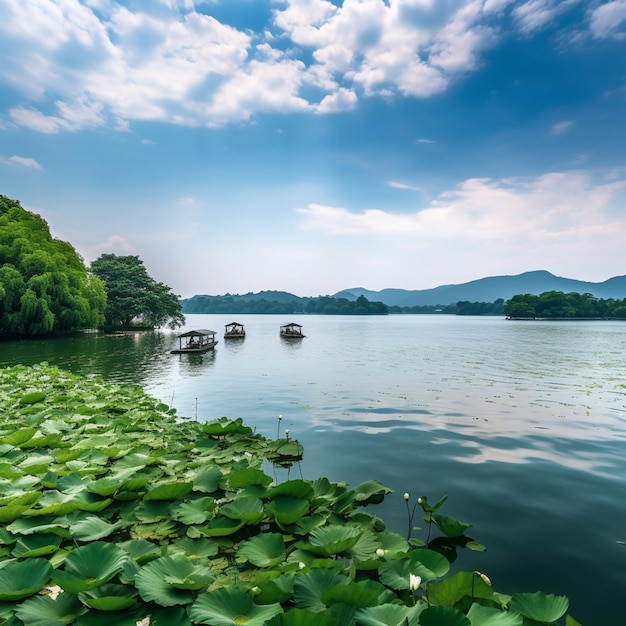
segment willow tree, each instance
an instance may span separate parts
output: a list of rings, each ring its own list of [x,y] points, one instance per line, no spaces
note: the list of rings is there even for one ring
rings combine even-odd
[[[39,216],[24,209],[18,202],[0,194],[0,337],[13,337],[50,334],[92,327],[100,327],[104,322],[106,295],[102,282],[88,271],[81,258],[70,244],[52,237],[47,223]]]
[[[105,315],[107,324],[114,327],[125,326],[138,322],[144,324],[155,326],[167,325],[171,328],[184,325],[185,320],[179,298],[167,285],[155,281],[148,273],[141,259],[137,256],[118,256],[114,254],[103,254],[91,264],[91,271],[104,282],[107,295],[107,304]]]

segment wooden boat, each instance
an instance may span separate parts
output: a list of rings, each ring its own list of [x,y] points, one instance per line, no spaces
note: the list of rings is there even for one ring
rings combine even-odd
[[[224,339],[239,339],[245,337],[245,330],[243,324],[233,322],[225,326]]]
[[[170,351],[172,354],[191,353],[202,353],[213,349],[218,342],[215,339],[215,331],[204,329],[197,329],[188,331],[178,335],[179,343],[179,347]]]
[[[280,329],[280,337],[287,339],[300,339],[306,337],[302,332],[302,325],[295,323],[289,323],[281,326]]]

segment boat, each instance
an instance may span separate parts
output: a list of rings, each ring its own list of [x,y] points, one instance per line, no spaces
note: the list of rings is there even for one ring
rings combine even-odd
[[[225,326],[224,339],[239,339],[245,337],[245,330],[243,324],[236,322],[232,322]]]
[[[218,342],[215,339],[216,332],[212,330],[202,329],[188,331],[177,336],[179,340],[179,347],[170,351],[172,354],[191,353],[203,353],[213,349]]]
[[[302,325],[295,323],[290,323],[280,326],[280,337],[287,339],[297,339],[304,338],[305,336],[302,331]]]

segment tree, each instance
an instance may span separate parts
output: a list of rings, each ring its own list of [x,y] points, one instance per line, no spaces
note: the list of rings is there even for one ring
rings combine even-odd
[[[148,273],[143,263],[138,256],[118,256],[114,254],[103,254],[91,264],[91,271],[104,282],[107,298],[107,306],[105,312],[106,324],[112,326],[128,326],[134,321],[154,326],[168,325],[171,329],[184,325],[185,319],[179,297],[165,284],[156,282]]]
[[[44,335],[90,327],[100,327],[104,322],[104,312],[106,301],[104,286],[98,278],[89,273],[82,259],[70,244],[52,237],[47,223],[40,216],[25,210],[18,202],[0,194],[0,337],[10,337]]]

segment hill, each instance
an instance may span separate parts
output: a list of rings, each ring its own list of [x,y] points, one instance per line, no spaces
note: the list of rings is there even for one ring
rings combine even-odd
[[[347,289],[334,294],[334,297],[353,300],[362,295],[371,300],[378,300],[389,306],[421,306],[454,304],[460,301],[481,302],[493,302],[501,298],[505,301],[518,294],[531,294],[538,295],[547,291],[589,293],[601,299],[622,299],[626,297],[626,276],[617,276],[600,283],[582,281],[556,276],[547,271],[539,270],[526,272],[518,275],[509,275],[488,277],[464,283],[446,285],[424,290],[384,289],[378,292],[361,288]]]

